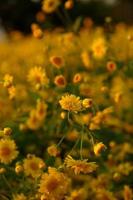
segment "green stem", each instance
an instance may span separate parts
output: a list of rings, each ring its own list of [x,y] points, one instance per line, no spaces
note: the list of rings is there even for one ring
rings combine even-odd
[[[84,127],[82,127],[81,135],[80,146],[80,157],[82,161],[83,159],[82,151],[83,149],[83,139]]]
[[[11,192],[12,192],[12,188],[8,182],[4,174],[2,176],[5,183]]]

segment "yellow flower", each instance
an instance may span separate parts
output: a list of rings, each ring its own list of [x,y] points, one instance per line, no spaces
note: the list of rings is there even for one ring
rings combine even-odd
[[[55,77],[54,81],[55,85],[57,85],[59,87],[65,87],[66,85],[66,80],[64,76],[63,75],[59,75]]]
[[[48,169],[48,173],[44,173],[41,178],[39,190],[39,192],[43,194],[44,199],[49,200],[60,200],[64,199],[64,197],[68,189],[69,182],[67,177],[61,172],[59,172],[54,168],[49,167]]]
[[[82,75],[80,73],[76,73],[73,78],[73,83],[79,83],[82,79]]]
[[[68,95],[70,94],[65,94],[67,95],[62,96],[61,100],[59,102],[62,108],[62,109],[73,112],[78,112],[82,110],[82,100],[81,102],[80,97],[76,97],[76,96],[72,94]]]
[[[97,166],[94,162],[87,162],[87,159],[81,160],[74,160],[69,154],[65,159],[64,164],[65,164],[67,168],[71,168],[77,176],[77,174],[83,173],[85,174],[90,173],[96,170]]]
[[[59,69],[64,65],[64,61],[62,57],[58,56],[52,56],[51,58],[50,56],[50,61],[52,65]]]
[[[44,11],[49,14],[50,13],[54,12],[58,7],[60,4],[60,0],[43,0],[42,9]]]
[[[35,67],[31,69],[30,70],[28,74],[28,81],[37,87],[38,85],[38,88],[42,86],[44,86],[48,84],[49,82],[49,80],[47,76],[46,77],[46,73],[45,70],[40,67]]]
[[[33,155],[29,157],[28,156],[25,160],[24,158],[23,168],[24,166],[24,171],[27,176],[32,176],[33,178],[38,177],[41,175],[41,171],[40,166],[43,162],[44,163],[42,159]]]
[[[45,118],[47,111],[47,105],[43,100],[42,102],[39,98],[37,101],[36,111],[37,117],[41,120],[43,120]]]
[[[13,76],[12,76],[9,74],[5,74],[4,78],[3,79],[4,82],[3,83],[4,87],[8,88],[12,86],[13,82]]]
[[[37,130],[41,125],[42,124],[42,120],[39,119],[41,118],[39,118],[37,113],[35,109],[33,110],[31,110],[30,115],[27,121],[27,125],[29,129],[33,130]]]
[[[106,65],[108,71],[111,72],[115,71],[116,69],[116,63],[112,61],[108,61],[107,63],[107,67]]]
[[[94,41],[92,44],[92,47],[91,47],[93,54],[94,57],[98,59],[100,59],[104,57],[106,53],[107,47],[106,48],[106,43],[104,38],[98,38],[95,40]]]
[[[91,98],[85,98],[82,102],[83,107],[86,108],[90,108],[92,106],[93,102]]]
[[[13,86],[12,86],[8,88],[9,99],[11,99],[11,100],[15,98],[16,94],[16,88]]]
[[[100,155],[101,151],[107,148],[106,147],[102,142],[99,143],[95,144],[94,147],[94,152],[96,156]]]
[[[68,9],[69,10],[73,8],[74,4],[73,0],[67,0],[64,5],[65,9]]]
[[[52,145],[48,147],[47,152],[48,150],[49,155],[54,156],[54,157],[59,156],[60,152],[57,148],[56,145]]]
[[[8,139],[1,139],[0,142],[0,162],[7,164],[9,163],[17,157],[18,153],[19,152],[15,149],[17,148],[15,143],[14,140]]]

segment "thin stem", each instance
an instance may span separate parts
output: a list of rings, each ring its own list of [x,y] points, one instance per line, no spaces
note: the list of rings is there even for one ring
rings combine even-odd
[[[64,21],[64,17],[60,11],[61,10],[57,9],[56,12],[57,15],[61,21],[64,26],[66,26],[65,22]]]
[[[74,149],[77,145],[79,141],[79,138],[78,138],[74,145],[69,153],[70,155]]]
[[[67,115],[68,121],[71,125],[72,124],[72,120],[70,118],[70,113],[69,111]]]
[[[82,127],[81,135],[80,146],[80,153],[81,161],[83,158],[82,152],[83,148],[83,139],[84,127]]]
[[[63,141],[65,137],[65,134],[60,140],[57,145],[59,148],[60,145]]]
[[[12,192],[12,188],[8,182],[4,174],[2,176],[4,181],[11,192]]]
[[[89,137],[90,135],[90,140],[91,140],[93,147],[95,145],[94,140],[94,139],[91,132],[89,131],[88,130]]]

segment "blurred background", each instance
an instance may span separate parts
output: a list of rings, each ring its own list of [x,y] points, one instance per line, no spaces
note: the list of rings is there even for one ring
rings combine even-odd
[[[132,24],[133,22],[133,0],[75,0],[74,3],[75,5],[73,9],[69,11],[69,14],[72,20],[75,20],[77,16],[87,16],[92,18],[96,24],[102,24],[105,22],[105,18],[109,16],[113,18],[113,22],[124,22],[128,24]],[[37,22],[37,17],[38,13],[41,9],[42,1],[40,0],[0,0],[0,33],[5,32],[3,31],[9,32],[13,30],[18,30],[26,34],[30,33],[31,29],[30,30],[31,23],[36,22]],[[51,23],[55,24],[56,25],[61,25],[61,22],[58,17],[53,14],[49,16]],[[46,27],[50,25],[46,23]]]

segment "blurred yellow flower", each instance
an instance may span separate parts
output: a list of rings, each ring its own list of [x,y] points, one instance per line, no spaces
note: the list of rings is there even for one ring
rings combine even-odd
[[[40,67],[33,67],[35,68],[31,68],[29,72],[27,77],[29,82],[34,85],[39,87],[40,85],[40,87],[42,86],[46,86],[49,82],[49,80],[44,69]]]
[[[0,162],[3,163],[7,164],[9,163],[17,157],[18,153],[19,152],[15,149],[17,148],[15,143],[14,140],[8,139],[1,139],[0,142]]]
[[[60,56],[51,56],[50,59],[51,64],[57,68],[59,69],[64,65],[64,61],[62,57]]]
[[[26,158],[26,160],[25,158],[23,162],[24,172],[26,175],[27,176],[32,176],[33,178],[38,177],[41,175],[41,171],[40,167],[41,163],[44,163],[42,159],[33,155],[29,157]]]
[[[13,76],[12,76],[9,74],[5,74],[4,78],[3,79],[3,83],[4,87],[8,88],[12,86],[13,82]]]
[[[101,59],[105,56],[107,49],[106,43],[104,38],[100,37],[100,38],[95,39],[92,44],[91,48],[94,58],[99,59]]]
[[[42,6],[42,10],[49,14],[50,13],[54,12],[58,7],[60,4],[60,0],[43,0],[42,4],[43,2]]]

